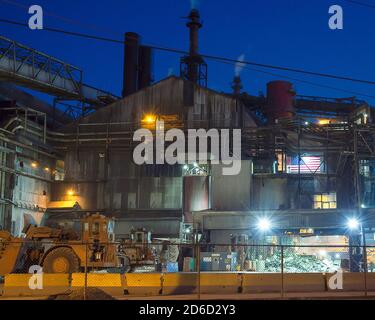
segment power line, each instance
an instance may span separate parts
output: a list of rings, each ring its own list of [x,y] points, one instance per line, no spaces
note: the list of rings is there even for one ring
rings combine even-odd
[[[375,85],[375,81],[366,80],[324,73],[310,71],[306,70],[280,66],[265,64],[258,63],[250,61],[241,61],[234,59],[223,57],[205,54],[201,54],[201,56],[207,59],[214,60],[219,60],[232,63],[240,63],[243,65],[248,65],[265,68],[278,70],[297,73],[320,77],[331,78],[331,79],[342,80],[361,83]],[[121,40],[82,33],[47,27],[42,30],[46,31],[64,34],[74,36],[95,40],[108,42],[111,43],[124,44],[124,40]],[[187,51],[171,48],[152,45],[149,45],[149,47],[156,50],[175,53],[185,55],[189,54]],[[0,22],[29,28],[28,24],[20,22],[7,19],[0,19]]]
[[[43,15],[51,17],[59,20],[69,24],[73,24],[74,25],[83,27],[87,29],[91,29],[93,31],[107,31],[112,33],[116,33],[119,31],[112,30],[107,28],[103,30],[103,26],[101,26],[94,24],[88,24],[76,19],[69,18],[62,16],[50,11],[47,11],[43,9]],[[19,2],[11,0],[0,0],[0,2],[22,9],[27,11],[29,8],[29,6]]]
[[[282,78],[311,85],[314,86],[333,90],[337,91],[344,92],[358,96],[374,99],[375,99],[375,96],[369,95],[362,93],[345,89],[339,88],[332,86],[321,84],[320,84],[310,81],[283,75],[262,70],[245,66],[243,66],[244,69],[252,71],[269,75],[280,78]],[[232,63],[229,63],[221,61],[216,60],[215,62],[228,64],[233,65]]]
[[[86,38],[96,40],[104,41],[108,42],[124,44],[124,41],[109,38],[86,34],[83,33],[73,32],[65,30],[53,28],[44,28],[41,30],[37,30],[40,31],[45,31],[59,33],[69,35]],[[28,24],[11,20],[5,19],[0,19],[0,22],[29,28]]]
[[[366,7],[373,8],[375,9],[375,5],[370,4],[354,0],[342,0],[353,4],[355,4]]]

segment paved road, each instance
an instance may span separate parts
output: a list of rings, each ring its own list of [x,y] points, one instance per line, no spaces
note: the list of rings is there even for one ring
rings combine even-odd
[[[349,299],[361,300],[362,299],[371,300],[375,300],[375,292],[369,293],[366,298],[363,292],[343,292],[339,293],[291,293],[285,294],[283,298],[280,294],[276,293],[254,294],[227,294],[223,295],[203,294],[200,297],[201,300],[312,300],[317,299],[322,300]],[[141,297],[123,296],[117,296],[114,298],[121,300],[197,300],[198,296],[195,294],[190,295],[158,296]]]
[[[371,292],[366,297],[363,292],[340,292],[334,293],[328,292],[326,293],[289,293],[284,295],[284,297],[277,293],[255,294],[228,294],[224,295],[204,294],[200,295],[201,300],[243,300],[375,300],[375,292]],[[194,300],[198,300],[198,297],[195,293],[190,295],[146,296],[115,296],[116,299],[121,300]],[[35,297],[8,297],[0,296],[0,300],[44,300],[48,298],[47,296]]]

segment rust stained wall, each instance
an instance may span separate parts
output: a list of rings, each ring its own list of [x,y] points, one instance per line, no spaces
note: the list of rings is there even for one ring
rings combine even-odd
[[[66,154],[65,161],[65,166],[66,170],[65,181],[53,184],[52,197],[54,201],[63,200],[77,200],[83,209],[92,210],[104,210],[123,211],[129,209],[178,209],[182,207],[182,177],[176,172],[170,171],[168,175],[154,176],[146,176],[144,167],[133,164],[131,151],[113,150],[105,154],[101,148],[78,151],[78,157],[76,150],[71,150]],[[67,195],[67,190],[74,190],[74,196]]]
[[[242,122],[242,105],[232,97],[207,89],[199,87],[187,81],[174,77],[170,77],[153,85],[135,93],[104,108],[86,117],[79,122],[84,123],[130,122],[139,124],[144,114],[151,113],[162,115],[178,115],[180,119],[185,122],[186,127],[221,127],[240,126]],[[75,125],[73,124],[64,128],[64,131],[71,131],[75,132]],[[254,122],[248,119],[248,125],[255,126]]]

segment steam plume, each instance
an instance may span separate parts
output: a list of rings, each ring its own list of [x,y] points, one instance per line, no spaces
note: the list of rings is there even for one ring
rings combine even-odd
[[[191,9],[198,9],[200,2],[200,0],[190,0],[191,5]]]
[[[238,62],[236,62],[235,67],[235,76],[239,76],[241,72],[245,65],[246,64],[240,62],[243,62],[245,59],[245,54],[241,54],[238,58]]]

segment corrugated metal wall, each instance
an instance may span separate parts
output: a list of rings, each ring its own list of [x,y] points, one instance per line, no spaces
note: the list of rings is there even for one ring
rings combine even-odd
[[[208,89],[202,88],[176,77],[170,77],[155,84],[110,105],[92,114],[81,120],[81,123],[133,122],[140,122],[145,113],[153,113],[161,115],[178,115],[185,123],[186,127],[193,128],[203,128],[212,127],[214,128],[238,126],[242,123],[241,114],[241,106],[234,98]],[[75,125],[65,127],[64,131],[71,131]],[[256,125],[251,120],[250,125]]]
[[[251,160],[241,160],[241,172],[237,175],[232,175],[224,176],[222,172],[224,165],[212,165],[211,171],[212,175],[212,179],[211,183],[212,187],[211,191],[212,203],[212,210],[236,210],[245,211],[250,209],[250,200],[251,196],[250,193],[252,181],[251,172]]]
[[[251,208],[255,210],[278,210],[283,208],[285,209],[290,207],[290,200],[288,200],[291,191],[288,187],[288,182],[286,178],[277,178],[257,177],[253,177],[252,194],[252,204]]]
[[[54,184],[53,191],[53,200],[77,200],[83,209],[92,210],[106,210],[149,209],[182,209],[182,177],[177,172],[161,170],[160,176],[146,175],[144,171],[147,171],[146,166],[138,166],[132,163],[132,154],[128,151],[121,151],[114,150],[108,155],[101,159],[102,153],[98,150],[91,150],[79,151],[79,157],[74,150],[67,153],[65,165],[66,169],[65,181]],[[74,196],[67,195],[68,190],[74,190]]]
[[[31,167],[31,160],[26,157],[22,157],[18,155],[14,161],[14,167],[19,173],[14,176],[14,184],[12,193],[12,231],[14,235],[20,235],[24,227],[29,223],[39,225],[50,200],[51,190],[51,182],[50,178],[52,169],[49,169],[52,167],[51,160],[47,158],[39,158],[39,161],[36,167]],[[47,172],[44,168],[49,168]]]

